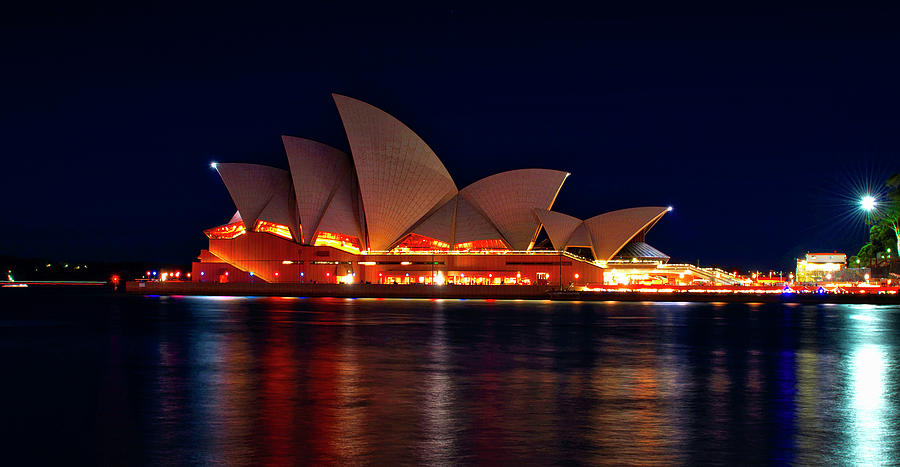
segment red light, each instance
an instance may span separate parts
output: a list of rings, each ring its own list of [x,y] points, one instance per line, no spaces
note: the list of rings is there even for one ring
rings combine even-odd
[[[326,277],[330,277],[330,273],[326,273]]]
[[[149,277],[151,274],[152,273],[148,270],[149,271],[146,271],[145,275]]]
[[[574,276],[575,279],[578,279],[580,277],[578,273],[577,272]]]

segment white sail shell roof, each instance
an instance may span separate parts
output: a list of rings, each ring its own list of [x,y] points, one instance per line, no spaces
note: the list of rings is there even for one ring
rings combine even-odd
[[[561,250],[565,249],[569,239],[574,231],[582,224],[582,220],[565,214],[553,211],[538,209],[534,209],[535,213],[538,217],[546,232],[555,250]]]
[[[428,145],[403,123],[385,112],[367,103],[344,96],[333,94],[347,134],[358,179],[367,224],[368,246],[369,250],[385,250],[401,238],[413,225],[434,208],[446,202],[457,193],[457,189],[448,171]]]
[[[498,240],[514,250],[526,250],[531,248],[542,224],[556,250],[572,247],[590,247],[597,260],[608,260],[638,235],[650,229],[668,210],[664,207],[642,207],[609,212],[584,221],[550,210],[568,173],[556,170],[526,169],[507,171],[484,178],[459,191],[443,164],[421,138],[392,116],[364,102],[334,94],[334,99],[343,122],[353,155],[308,139],[284,136],[283,140],[291,171],[257,164],[225,163],[215,165],[238,209],[230,223],[242,220],[248,230],[254,230],[258,221],[263,220],[288,226],[295,241],[306,244],[312,243],[317,232],[328,232],[358,237],[363,250],[376,251],[389,249],[410,232],[455,245],[480,240]]]
[[[461,190],[461,197],[487,216],[514,250],[525,250],[530,248],[541,224],[532,210],[537,209],[549,210],[569,173],[546,169],[520,169],[500,173],[481,179]]]
[[[586,220],[584,224],[589,231],[597,260],[609,260],[634,237],[643,230],[651,226],[668,211],[668,207],[638,207],[608,212]]]
[[[418,225],[412,229],[411,233],[421,235],[450,244],[453,242],[454,225],[454,218],[456,214],[457,204],[457,197],[454,197],[434,212]]]
[[[457,196],[457,210],[456,219],[454,227],[454,244],[466,243],[481,240],[500,240],[508,245],[508,242],[492,223],[480,212],[461,196]]]
[[[220,163],[215,166],[231,196],[247,229],[251,230],[255,228],[257,221],[261,219],[286,225],[290,228],[293,234],[298,227],[291,214],[292,204],[292,195],[290,174],[286,170],[258,164],[236,163]]]
[[[280,184],[267,204],[259,215],[258,220],[270,222],[287,226],[294,240],[299,239],[300,231],[300,227],[296,213],[295,198],[292,190],[290,186],[290,177],[285,177]]]
[[[593,246],[590,234],[584,223],[581,223],[572,233],[565,244],[565,248],[574,247],[593,248]]]
[[[302,244],[312,244],[315,232],[319,230],[319,225],[332,199],[341,185],[353,172],[351,157],[344,152],[324,144],[311,140],[289,136],[281,136],[287,156],[296,199],[297,212],[302,228]]]
[[[363,245],[364,238],[358,216],[358,200],[356,178],[351,170],[349,173],[337,180],[339,184],[329,202],[322,217],[315,230],[317,232],[328,232],[357,237]]]

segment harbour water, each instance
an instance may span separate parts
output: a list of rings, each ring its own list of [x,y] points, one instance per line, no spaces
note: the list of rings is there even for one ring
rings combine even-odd
[[[103,293],[23,289],[0,293],[0,357],[3,421],[0,436],[7,465],[20,464],[353,464],[600,464],[653,463],[670,465],[787,463],[810,464],[897,464],[900,458],[900,306],[637,302],[556,302],[532,301],[127,296]]]

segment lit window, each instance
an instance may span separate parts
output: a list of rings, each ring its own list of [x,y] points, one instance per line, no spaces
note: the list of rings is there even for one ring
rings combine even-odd
[[[454,250],[472,251],[475,250],[506,250],[508,249],[501,239],[491,239],[489,240],[478,240],[470,242],[461,243],[454,245]]]
[[[259,220],[256,225],[256,231],[259,232],[270,233],[283,238],[290,240],[292,240],[292,236],[288,227],[284,225],[269,222],[265,221]]]
[[[233,239],[247,232],[242,221],[209,229],[204,231],[208,238],[213,239]]]
[[[327,232],[318,232],[314,242],[314,246],[327,246],[351,253],[355,254],[359,254],[361,250],[360,246],[360,242],[357,237]]]
[[[411,233],[404,238],[392,251],[394,252],[411,251],[444,251],[449,249],[449,244],[444,242],[421,235],[413,233]]]

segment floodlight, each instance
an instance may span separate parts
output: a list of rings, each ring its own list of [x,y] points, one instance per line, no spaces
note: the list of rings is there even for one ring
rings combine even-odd
[[[861,208],[866,211],[872,211],[876,206],[876,202],[875,198],[870,195],[866,195],[861,198],[860,204]]]

